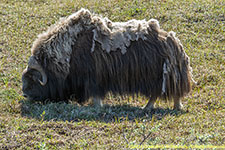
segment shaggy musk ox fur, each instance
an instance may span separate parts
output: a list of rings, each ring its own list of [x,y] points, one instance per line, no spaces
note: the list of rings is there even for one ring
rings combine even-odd
[[[24,95],[32,100],[39,100],[43,101],[47,99],[53,101],[67,101],[71,95],[75,95],[75,99],[80,103],[84,102],[90,98],[103,98],[109,92],[120,95],[140,93],[150,98],[147,107],[152,108],[156,98],[168,99],[174,99],[175,103],[174,107],[180,108],[180,98],[184,96],[190,91],[192,78],[189,58],[184,51],[180,42],[175,36],[175,32],[167,32],[161,29],[156,19],[150,19],[149,21],[141,20],[131,20],[127,22],[113,22],[108,19],[92,14],[87,9],[82,9],[66,18],[62,19],[57,23],[49,28],[48,31],[40,35],[34,43],[31,51],[32,55],[29,60],[27,68],[24,70],[22,78]]]

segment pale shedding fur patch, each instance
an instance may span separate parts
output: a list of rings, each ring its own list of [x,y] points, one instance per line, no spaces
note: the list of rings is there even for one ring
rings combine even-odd
[[[106,50],[107,52],[114,51],[120,49],[122,54],[126,53],[127,46],[128,48],[131,42],[132,41],[138,41],[139,39],[146,40],[146,39],[145,35],[148,34],[148,28],[153,27],[151,28],[158,29],[159,29],[159,25],[157,20],[153,19],[147,22],[148,21],[142,20],[133,20],[135,19],[125,22],[113,22],[106,18],[102,18],[95,16],[93,19],[94,23],[97,27],[97,28],[93,30],[94,35],[93,36],[93,40],[92,49],[90,50],[94,51],[95,41],[99,42],[101,45],[103,50]]]

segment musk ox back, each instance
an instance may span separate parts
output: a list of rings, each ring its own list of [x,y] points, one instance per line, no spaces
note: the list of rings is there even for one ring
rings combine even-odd
[[[168,99],[174,99],[174,108],[180,109],[181,105],[180,98],[186,95],[190,91],[192,78],[189,58],[184,51],[181,43],[175,36],[175,32],[167,32],[159,28],[158,20],[152,19],[148,21],[142,20],[131,20],[127,22],[113,22],[108,19],[92,14],[87,9],[83,9],[66,18],[62,19],[37,38],[31,50],[32,54],[28,62],[28,66],[24,71],[22,77],[24,95],[29,99],[43,101],[47,99],[51,101],[67,101],[72,94],[80,104],[92,97],[95,102],[100,104],[100,100],[109,92],[120,95],[141,93],[150,99],[146,107],[148,109],[152,109],[157,98]]]

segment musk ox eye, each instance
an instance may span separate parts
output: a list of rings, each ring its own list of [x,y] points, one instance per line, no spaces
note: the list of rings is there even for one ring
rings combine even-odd
[[[36,81],[34,82],[38,81],[37,77],[36,76],[32,76],[33,81]]]
[[[32,79],[32,75],[31,74],[27,74],[26,77],[30,79]]]

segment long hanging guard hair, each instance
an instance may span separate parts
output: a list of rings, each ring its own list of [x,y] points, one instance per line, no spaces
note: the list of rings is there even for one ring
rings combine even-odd
[[[182,97],[191,90],[191,81],[194,81],[192,77],[192,69],[190,66],[189,58],[185,52],[181,43],[174,32],[167,32],[161,29],[157,20],[151,18],[149,21],[143,20],[132,20],[125,22],[113,22],[107,18],[103,18],[97,15],[90,13],[87,9],[82,9],[66,18],[61,19],[59,22],[52,26],[45,32],[38,36],[32,47],[32,54],[41,60],[44,59],[41,63],[46,71],[50,71],[57,78],[68,81],[61,87],[65,89],[57,91],[70,94],[83,88],[84,94],[81,94],[84,100],[92,96],[98,96],[102,97],[109,91],[120,94],[135,93],[139,92],[147,96],[154,97],[159,97],[167,99],[171,99],[176,96]],[[66,83],[70,85],[65,86]]]

